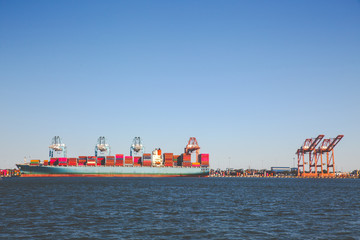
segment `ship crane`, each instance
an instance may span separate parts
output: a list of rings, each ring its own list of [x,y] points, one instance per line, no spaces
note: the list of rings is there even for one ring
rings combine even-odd
[[[100,136],[98,139],[97,144],[95,147],[95,156],[109,156],[111,154],[111,150],[110,145],[106,143],[106,140],[104,136]]]
[[[298,176],[303,176],[307,175],[309,176],[315,173],[316,175],[316,155],[312,153],[316,147],[321,141],[323,139],[324,135],[319,135],[317,136],[319,137],[306,139],[303,145],[298,149],[296,153],[298,157]],[[305,167],[306,163],[308,162],[305,162],[305,154],[309,154],[309,160],[308,165],[309,163],[309,169],[307,173]],[[302,170],[302,171],[299,170],[303,169]]]
[[[67,155],[67,148],[65,144],[63,144],[59,136],[54,136],[52,140],[52,142],[50,146],[49,147],[49,158],[58,157],[66,157]]]
[[[130,156],[142,156],[144,152],[144,147],[143,145],[140,137],[134,137],[132,144],[130,148]]]
[[[187,145],[184,150],[184,151],[186,154],[190,154],[194,152],[195,150],[196,156],[196,162],[200,162],[199,161],[198,157],[200,148],[198,144],[197,139],[194,137],[190,137],[190,138]]]
[[[321,177],[326,176],[335,176],[335,166],[334,149],[335,147],[340,141],[344,136],[345,135],[338,135],[336,138],[324,139],[321,145],[318,149],[315,150],[316,159],[316,171],[319,172]],[[323,162],[323,154],[326,153],[326,163]],[[326,165],[326,173],[324,173],[324,171],[323,166]],[[320,157],[320,164],[317,164],[319,160]]]

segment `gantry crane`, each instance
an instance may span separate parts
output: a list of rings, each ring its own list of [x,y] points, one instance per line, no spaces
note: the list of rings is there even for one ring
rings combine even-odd
[[[144,147],[140,138],[141,137],[134,137],[133,142],[130,148],[130,156],[142,156],[144,152]]]
[[[320,178],[325,176],[329,177],[334,177],[335,175],[335,166],[334,149],[335,147],[340,141],[344,136],[345,135],[338,135],[338,136],[334,138],[324,139],[322,143],[319,148],[315,150],[316,162],[316,170],[319,174]],[[326,173],[324,173],[323,165],[325,165],[323,161],[323,154],[326,153],[326,169]],[[320,157],[320,164],[318,164],[318,163]]]
[[[67,148],[65,144],[63,144],[59,136],[54,136],[52,140],[52,144],[49,147],[49,158],[58,157],[66,157],[67,155]]]
[[[97,143],[95,147],[95,156],[109,156],[111,154],[111,150],[110,145],[106,143],[106,140],[104,136],[100,136],[98,139]]]
[[[196,162],[200,163],[199,159],[198,158],[200,148],[198,144],[197,139],[194,137],[190,137],[190,138],[187,145],[184,150],[184,151],[186,154],[190,154],[195,151],[196,155]]]
[[[323,139],[324,135],[319,135],[317,136],[319,137],[306,139],[303,145],[298,149],[296,153],[298,157],[298,176],[310,176],[314,175],[315,171],[315,164],[315,156],[313,152],[316,147],[320,142]],[[307,172],[304,166],[308,163],[305,162],[305,154],[309,154],[309,168]],[[300,171],[301,169],[302,167],[302,171]]]

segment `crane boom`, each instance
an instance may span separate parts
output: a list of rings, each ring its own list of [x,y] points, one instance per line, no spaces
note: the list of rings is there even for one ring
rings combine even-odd
[[[295,154],[299,154],[301,152],[305,153],[312,152],[320,142],[323,139],[324,135],[319,135],[315,138],[310,138],[305,140],[304,143],[301,147],[301,148],[297,150]]]
[[[338,135],[336,138],[332,139],[332,141],[327,148],[326,152],[327,151],[332,151],[333,149],[339,142],[344,136],[345,135]]]
[[[314,139],[312,139],[312,142],[309,148],[309,151],[313,151],[320,142],[324,137],[324,135],[317,135],[319,136]]]

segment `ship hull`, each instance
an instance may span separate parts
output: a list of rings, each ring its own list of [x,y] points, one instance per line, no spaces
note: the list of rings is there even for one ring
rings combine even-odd
[[[175,167],[129,167],[107,166],[32,166],[25,164],[18,164],[17,166],[21,172],[21,177],[207,177],[209,174],[209,168]]]

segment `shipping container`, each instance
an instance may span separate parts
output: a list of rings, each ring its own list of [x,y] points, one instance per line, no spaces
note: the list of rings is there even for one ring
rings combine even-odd
[[[196,163],[192,163],[192,167],[200,167],[200,163],[194,162]]]
[[[105,157],[97,157],[97,166],[105,165]]]
[[[182,160],[185,161],[186,160],[190,160],[191,162],[191,154],[188,154],[184,153],[180,156],[182,156]]]
[[[151,160],[151,154],[145,153],[143,155],[143,160]]]
[[[57,166],[58,164],[58,158],[50,158],[50,165],[53,166]]]
[[[147,162],[143,162],[142,165],[145,166],[152,166],[152,162],[146,161]]]
[[[123,166],[124,164],[124,160],[122,159],[116,159],[115,166]]]
[[[125,165],[132,165],[133,163],[133,157],[131,156],[125,156]]]
[[[142,161],[141,157],[134,157],[134,164],[141,164],[141,159]]]

